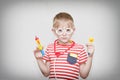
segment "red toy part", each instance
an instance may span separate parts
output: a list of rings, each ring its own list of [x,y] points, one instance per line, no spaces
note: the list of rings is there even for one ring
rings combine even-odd
[[[40,39],[36,36],[35,35],[35,40],[39,40]]]
[[[60,56],[60,52],[55,52],[55,54],[58,58]]]
[[[36,35],[35,39],[38,44],[40,44],[40,41],[38,37]]]

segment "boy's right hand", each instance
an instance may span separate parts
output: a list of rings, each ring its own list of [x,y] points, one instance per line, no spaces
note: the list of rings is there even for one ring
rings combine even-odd
[[[35,51],[34,49],[34,55],[36,59],[41,59],[42,57],[42,55],[39,49],[37,47]]]

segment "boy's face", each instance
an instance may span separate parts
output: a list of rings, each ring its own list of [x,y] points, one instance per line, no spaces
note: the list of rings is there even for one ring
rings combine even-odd
[[[58,40],[64,43],[70,42],[69,41],[71,38],[74,32],[75,28],[73,28],[73,26],[69,23],[72,21],[59,21],[59,23],[58,27],[53,29],[54,34],[57,36]]]

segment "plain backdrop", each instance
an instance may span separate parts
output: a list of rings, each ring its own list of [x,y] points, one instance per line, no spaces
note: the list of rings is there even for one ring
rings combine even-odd
[[[1,0],[0,3],[0,80],[42,80],[49,79],[44,77],[39,69],[35,58],[33,54],[33,52],[37,45],[36,44],[34,39],[36,35],[40,38],[42,45],[46,48],[48,44],[52,43],[56,38],[53,34],[51,30],[52,29],[53,19],[56,14],[60,12],[66,12],[70,14],[71,14],[74,19],[76,30],[72,38],[76,42],[84,45],[88,42],[88,38],[92,36],[95,40],[94,44],[95,46],[95,52],[93,60],[93,64],[89,75],[87,79],[88,80],[119,80],[119,76],[120,74],[119,70],[120,64],[119,65],[120,48],[119,44],[120,38],[119,33],[120,27],[119,29],[120,23],[120,1],[115,0],[111,1],[110,0],[102,1],[95,1],[97,0],[89,1],[79,1],[65,0],[67,1],[60,0],[52,1],[54,0],[48,1],[42,0],[38,1],[34,0],[35,1],[23,0]]]

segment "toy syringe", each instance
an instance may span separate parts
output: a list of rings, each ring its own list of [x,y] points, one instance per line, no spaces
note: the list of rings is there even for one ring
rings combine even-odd
[[[43,57],[44,53],[45,54],[42,46],[38,37],[35,37],[35,40],[38,46],[38,48],[40,51]]]

